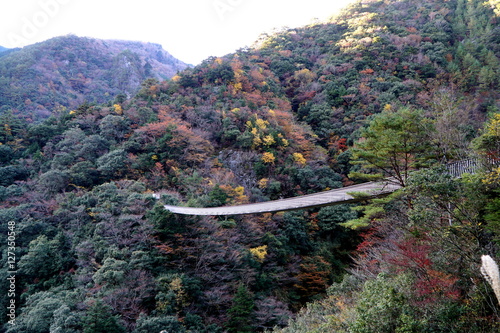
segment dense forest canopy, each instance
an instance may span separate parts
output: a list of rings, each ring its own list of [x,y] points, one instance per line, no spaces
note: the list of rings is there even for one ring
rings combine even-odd
[[[213,57],[168,79],[146,78],[136,95],[119,94],[102,103],[90,100],[69,108],[53,108],[48,118],[33,122],[8,95],[0,94],[0,234],[15,233],[15,244],[1,243],[0,288],[7,291],[15,284],[14,298],[0,298],[2,331],[9,332],[239,332],[498,332],[500,320],[500,305],[480,270],[482,254],[500,260],[499,244],[500,236],[500,110],[499,79],[500,69],[500,5],[497,1],[459,0],[440,1],[364,0],[353,4],[331,21],[263,36],[254,46],[223,57]],[[163,204],[209,207],[265,201],[342,187],[385,176],[394,176],[404,188],[389,196],[356,205],[339,205],[298,211],[224,217],[196,217],[175,215],[163,209]],[[481,166],[477,173],[452,178],[443,165],[469,158]],[[13,86],[21,94],[32,94],[32,87],[20,76]],[[11,300],[15,302],[15,325],[9,322]],[[8,279],[12,262],[16,269],[15,283]],[[42,51],[33,61],[42,60],[47,58]],[[63,70],[54,62],[54,75]],[[19,72],[31,72],[20,63]],[[0,89],[7,89],[4,76]],[[61,93],[58,98],[74,98]]]

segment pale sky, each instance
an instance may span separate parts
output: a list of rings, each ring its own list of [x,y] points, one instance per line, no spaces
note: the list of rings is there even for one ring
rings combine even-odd
[[[0,0],[0,46],[9,47],[20,47],[70,33],[78,36],[108,39],[120,39],[158,43],[176,58],[194,65],[211,56],[222,56],[247,46],[251,46],[261,33],[270,32],[275,28],[305,26],[315,19],[324,20],[355,0],[172,0],[21,0]]]

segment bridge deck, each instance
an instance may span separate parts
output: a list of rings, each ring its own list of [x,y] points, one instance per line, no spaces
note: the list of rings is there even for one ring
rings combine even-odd
[[[352,186],[321,192],[314,194],[300,196],[291,198],[251,204],[206,208],[197,208],[165,205],[164,208],[174,213],[188,215],[234,215],[271,212],[284,211],[339,204],[359,201],[388,194],[400,188],[401,187],[389,178],[383,181],[369,182]],[[482,167],[479,161],[475,159],[469,159],[446,164],[447,173],[454,178],[460,177],[464,173],[475,173]],[[367,195],[361,199],[351,196],[351,192],[361,192]],[[493,162],[496,165],[500,164],[497,160]]]
[[[197,208],[165,205],[164,208],[176,214],[193,215],[235,215],[271,212],[284,211],[346,203],[359,201],[364,199],[355,198],[348,193],[355,192],[362,192],[367,194],[367,198],[380,196],[388,194],[400,188],[400,186],[390,181],[380,181],[378,182],[370,182],[358,185],[351,186],[292,198],[242,205],[206,208]]]

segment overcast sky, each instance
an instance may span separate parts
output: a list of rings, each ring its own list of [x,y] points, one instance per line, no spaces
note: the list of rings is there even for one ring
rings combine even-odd
[[[246,46],[251,46],[261,33],[270,32],[275,28],[303,26],[313,22],[314,17],[323,21],[354,0],[189,0],[140,0],[134,1],[118,0],[0,0],[0,45],[6,47],[21,47],[54,37],[72,33],[81,36],[108,39],[124,39],[158,43],[174,56],[187,63],[196,64],[210,56],[221,56]]]

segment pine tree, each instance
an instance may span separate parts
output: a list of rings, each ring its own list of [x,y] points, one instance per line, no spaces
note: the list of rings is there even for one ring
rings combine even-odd
[[[229,316],[228,327],[228,331],[232,333],[238,333],[253,332],[252,321],[254,306],[255,306],[253,298],[251,294],[246,287],[241,283],[233,300],[233,306],[228,310]]]

